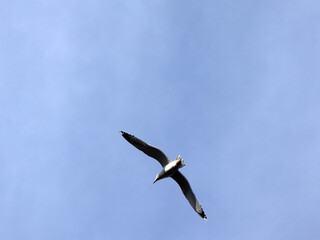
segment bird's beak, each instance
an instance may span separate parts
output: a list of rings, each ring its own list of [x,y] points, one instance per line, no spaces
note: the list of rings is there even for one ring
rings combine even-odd
[[[157,174],[157,175],[153,183],[153,184],[159,180],[159,174]]]

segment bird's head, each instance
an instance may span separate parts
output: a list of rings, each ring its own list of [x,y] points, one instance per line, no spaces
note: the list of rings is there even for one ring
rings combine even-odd
[[[159,174],[157,174],[157,175],[153,183],[153,184],[159,180]]]

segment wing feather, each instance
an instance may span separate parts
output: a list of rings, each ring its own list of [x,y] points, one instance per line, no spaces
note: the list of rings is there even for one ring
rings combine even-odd
[[[193,208],[203,219],[207,220],[207,218],[202,207],[199,202],[192,190],[192,189],[187,179],[178,171],[176,173],[171,176],[179,185],[183,193]]]
[[[164,167],[170,162],[171,162],[163,152],[159,149],[146,143],[140,139],[134,136],[122,131],[120,131],[123,137],[130,143],[138,149],[140,150],[149,156],[155,159]]]

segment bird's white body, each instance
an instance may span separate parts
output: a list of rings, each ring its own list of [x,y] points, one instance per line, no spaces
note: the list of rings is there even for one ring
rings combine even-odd
[[[164,167],[157,175],[155,180],[154,183],[159,180],[165,178],[170,177],[180,168],[184,167],[185,165],[184,161],[183,160],[179,154],[178,157],[173,161],[172,161],[166,165]]]

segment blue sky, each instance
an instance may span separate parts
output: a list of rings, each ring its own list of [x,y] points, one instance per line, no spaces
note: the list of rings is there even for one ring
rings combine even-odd
[[[301,1],[145,1],[16,1],[0,2],[0,104],[1,110],[0,127],[0,239],[7,239],[201,239],[319,239],[320,233],[320,147],[320,82],[319,78],[320,46],[320,2],[311,0]],[[160,148],[173,160],[179,153],[184,158],[186,165],[181,171],[189,180],[208,217],[208,221],[203,221],[191,208],[174,181],[167,179],[151,184],[161,167],[157,162],[138,151],[121,137],[118,130],[124,130]]]

